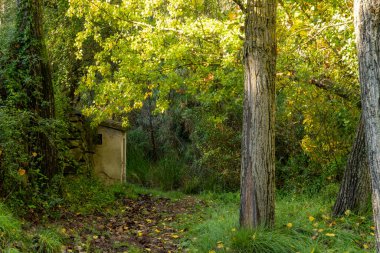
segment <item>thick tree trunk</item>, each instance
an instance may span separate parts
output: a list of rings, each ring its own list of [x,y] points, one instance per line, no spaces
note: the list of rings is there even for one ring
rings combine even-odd
[[[357,43],[357,47],[359,63],[359,70],[361,89],[363,113],[365,125],[365,130],[368,160],[372,182],[372,198],[373,214],[376,231],[376,236],[377,252],[380,252],[380,235],[379,231],[380,227],[380,0],[355,0],[354,12],[355,20],[355,28]]]
[[[357,213],[365,211],[368,205],[371,190],[370,183],[370,178],[368,164],[365,141],[364,121],[362,116],[361,117],[351,152],[348,159],[340,189],[336,202],[333,208],[333,216],[341,216],[347,210],[351,210]]]
[[[14,56],[17,67],[18,74],[14,77],[15,81],[19,83],[21,87],[17,90],[18,94],[24,94],[25,99],[17,101],[17,96],[15,102],[20,108],[28,110],[34,113],[39,117],[47,119],[54,118],[55,113],[54,106],[54,97],[51,71],[49,66],[47,52],[43,37],[42,16],[42,4],[41,0],[17,0],[17,12],[18,12],[16,40],[13,44]],[[33,132],[30,137],[33,142],[29,149],[35,152],[43,158],[39,165],[44,175],[50,178],[56,173],[57,167],[56,149],[45,134],[40,132]],[[37,122],[32,122],[32,124],[37,124]]]
[[[276,19],[276,0],[248,0],[246,11],[244,55],[245,85],[244,111],[243,126],[242,149],[241,190],[240,224],[242,227],[253,228],[260,226],[272,227],[274,225],[275,185],[275,144],[274,140],[275,122],[275,81],[276,47],[275,27]]]

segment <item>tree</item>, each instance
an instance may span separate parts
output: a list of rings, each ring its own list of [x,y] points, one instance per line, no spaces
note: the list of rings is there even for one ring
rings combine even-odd
[[[242,146],[241,191],[240,224],[243,227],[254,228],[260,226],[272,227],[274,225],[275,185],[275,108],[275,77],[276,55],[276,0],[259,1],[255,0],[249,0],[245,9],[240,1],[235,1],[246,11],[245,27],[244,64],[245,79],[243,129]]]
[[[56,150],[48,136],[38,127],[43,120],[54,118],[55,114],[52,78],[45,44],[43,35],[42,18],[42,0],[19,0],[17,3],[17,16],[15,37],[11,43],[8,58],[6,62],[6,69],[5,82],[7,106],[31,112],[33,115],[30,120],[30,130],[28,138],[25,142],[27,144],[29,152],[42,157],[41,161],[37,163],[44,175],[50,178],[56,173],[57,167],[57,159]]]
[[[363,116],[361,117],[354,142],[348,160],[345,170],[339,193],[333,209],[333,215],[336,216],[342,215],[347,210],[352,210],[357,212],[364,211],[367,206],[371,190],[370,183],[370,178],[366,153],[364,126]]]
[[[359,72],[361,88],[364,123],[366,139],[368,160],[372,182],[372,200],[374,217],[374,221],[376,229],[376,238],[377,252],[380,252],[380,162],[380,103],[380,60],[380,2],[377,0],[355,0],[354,14],[355,18],[355,27],[357,46],[359,65]]]

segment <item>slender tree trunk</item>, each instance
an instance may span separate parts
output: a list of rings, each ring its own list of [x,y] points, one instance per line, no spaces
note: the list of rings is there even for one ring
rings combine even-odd
[[[275,128],[275,76],[276,54],[276,39],[275,35],[276,25],[276,0],[248,0],[246,11],[244,56],[245,88],[243,128],[242,147],[241,192],[240,223],[241,227],[254,228],[261,226],[272,227],[274,223],[275,187],[275,144],[274,140]]]
[[[357,213],[363,212],[367,209],[371,190],[370,183],[371,183],[370,179],[366,149],[365,140],[364,122],[363,117],[361,117],[351,152],[348,159],[340,189],[337,199],[333,208],[333,216],[341,216],[347,210],[351,210]]]
[[[359,71],[361,88],[363,112],[365,127],[366,142],[367,148],[368,160],[372,182],[372,198],[373,214],[376,231],[376,238],[377,252],[380,252],[380,235],[379,231],[380,227],[380,0],[355,0],[354,10],[355,22],[355,28],[357,43],[357,47],[359,63]]]
[[[158,154],[156,142],[154,125],[153,122],[153,112],[152,98],[150,97],[149,96],[148,101],[149,125],[149,129],[151,142],[152,148],[152,160],[156,162],[158,159]]]

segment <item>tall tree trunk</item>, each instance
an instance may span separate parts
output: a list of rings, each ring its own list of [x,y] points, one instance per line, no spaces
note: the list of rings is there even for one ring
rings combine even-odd
[[[355,22],[355,27],[359,65],[359,70],[361,89],[363,111],[368,159],[372,183],[372,198],[373,214],[376,231],[376,236],[377,252],[380,252],[380,235],[379,231],[380,227],[380,0],[355,0],[354,10]]]
[[[17,88],[12,88],[14,93],[19,95],[13,95],[13,99],[19,108],[31,111],[37,116],[46,119],[54,118],[55,115],[52,77],[48,59],[46,47],[43,36],[42,17],[42,0],[17,0],[17,27],[16,40],[12,43],[13,53],[13,61],[16,63],[17,69],[12,71],[19,72],[12,78],[20,86]],[[34,143],[29,147],[30,151],[34,151],[43,158],[39,164],[44,175],[50,178],[56,173],[57,165],[56,149],[55,148],[44,133],[39,132],[31,132],[31,139]],[[32,122],[32,124],[38,124],[38,122]],[[20,95],[22,99],[17,97]]]
[[[276,55],[276,38],[275,34],[276,26],[276,0],[248,0],[246,11],[244,56],[245,88],[243,128],[242,147],[241,190],[240,224],[242,227],[253,228],[260,226],[272,227],[274,223],[275,189],[275,143],[274,139],[275,129],[275,77]]]
[[[341,216],[347,210],[351,210],[358,213],[365,211],[368,206],[371,188],[370,185],[370,179],[366,149],[365,140],[364,122],[363,117],[361,117],[350,155],[348,159],[340,189],[337,199],[333,208],[333,216]]]

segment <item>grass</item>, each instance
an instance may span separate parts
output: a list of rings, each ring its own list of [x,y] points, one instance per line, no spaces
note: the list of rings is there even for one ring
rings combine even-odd
[[[181,244],[183,248],[187,248],[191,252],[257,252],[262,253],[310,252],[374,252],[374,234],[370,215],[364,216],[357,216],[348,211],[344,217],[335,219],[330,216],[331,202],[325,200],[324,196],[315,196],[295,195],[279,197],[276,204],[276,227],[272,230],[259,229],[255,230],[238,230],[238,194],[235,194],[235,198],[229,194],[209,194],[201,196],[210,206],[206,209],[194,216],[182,217],[179,226],[188,231]]]
[[[20,240],[21,236],[21,222],[14,218],[4,205],[0,203],[0,249],[5,249],[6,247],[8,251]]]
[[[61,235],[54,231],[54,230],[49,229],[41,230],[36,236],[35,235],[33,240],[34,244],[33,249],[34,247],[34,252],[39,253],[57,253],[61,252],[62,240]]]
[[[33,252],[42,253],[57,253],[61,252],[62,240],[61,236],[52,229],[47,229],[36,232],[34,231],[26,231],[22,230],[22,222],[12,215],[2,203],[0,203],[0,252],[9,253],[25,252],[29,252],[33,248]]]
[[[159,196],[168,198],[176,201],[184,196],[184,194],[178,191],[171,191],[163,192],[159,190],[145,188],[141,186],[130,184],[122,184],[104,185],[99,180],[92,178],[87,178],[82,176],[66,179],[64,186],[64,205],[71,211],[75,213],[87,214],[91,214],[95,212],[103,212],[107,207],[112,206],[115,201],[124,197],[135,198],[140,194],[150,194],[154,196]]]

